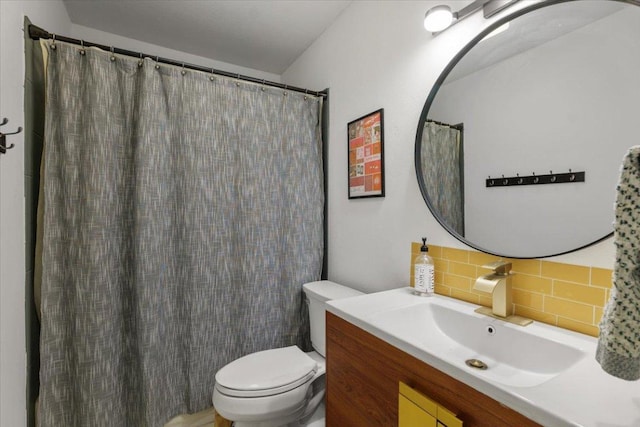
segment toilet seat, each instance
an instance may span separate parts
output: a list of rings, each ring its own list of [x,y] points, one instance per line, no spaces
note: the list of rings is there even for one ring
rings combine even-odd
[[[264,397],[287,392],[301,386],[315,377],[318,370],[318,365],[315,361],[296,346],[262,351],[250,354],[234,361],[219,370],[215,376],[215,387],[222,394],[234,397]]]

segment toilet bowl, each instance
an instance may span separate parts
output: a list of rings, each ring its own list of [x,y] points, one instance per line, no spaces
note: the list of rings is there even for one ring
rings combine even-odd
[[[322,399],[324,391],[324,359],[318,354],[305,353],[295,346],[253,353],[236,360],[219,370],[217,374],[213,398],[214,406],[219,413],[227,419],[235,421],[235,426],[249,426],[272,427],[285,425],[304,418],[312,412]],[[323,383],[312,387],[313,382]]]
[[[212,403],[220,415],[233,422],[235,427],[263,427],[298,426],[305,425],[305,420],[311,417],[323,400],[325,388],[325,305],[326,301],[360,295],[360,292],[329,281],[318,281],[302,285],[309,308],[311,339],[315,351],[307,353],[295,346],[266,350],[244,356],[226,365],[216,373]]]

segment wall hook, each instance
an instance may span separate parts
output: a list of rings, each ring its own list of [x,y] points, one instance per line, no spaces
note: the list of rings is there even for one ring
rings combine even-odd
[[[578,172],[574,172],[570,168],[568,173],[555,173],[550,170],[549,174],[541,175],[536,175],[534,171],[530,176],[522,176],[518,173],[514,176],[506,176],[502,175],[500,179],[492,179],[490,174],[486,181],[486,187],[500,187],[517,185],[522,186],[536,184],[549,184],[572,183],[585,182],[585,176],[586,172],[582,171]]]
[[[17,131],[9,133],[6,133],[0,132],[0,154],[5,154],[8,149],[12,149],[15,145],[16,144],[12,144],[8,146],[6,144],[6,136],[10,135],[14,135],[19,133],[22,131],[22,127],[18,127]],[[8,123],[8,119],[7,118],[3,118],[2,123],[1,121],[0,126],[6,125]]]

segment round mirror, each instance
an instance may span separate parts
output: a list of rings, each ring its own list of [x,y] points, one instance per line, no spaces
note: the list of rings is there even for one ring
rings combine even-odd
[[[478,250],[497,255],[516,258],[536,258],[562,254],[583,248],[611,235],[616,184],[622,159],[629,147],[640,144],[640,78],[640,1],[548,1],[527,7],[495,23],[466,46],[445,69],[428,96],[418,127],[415,150],[416,173],[423,197],[436,219],[455,237]]]

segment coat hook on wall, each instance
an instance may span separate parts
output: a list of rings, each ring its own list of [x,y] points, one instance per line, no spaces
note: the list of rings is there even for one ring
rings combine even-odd
[[[8,146],[6,144],[6,136],[10,135],[14,135],[19,133],[22,131],[22,127],[18,127],[17,131],[9,133],[4,133],[0,131],[0,154],[5,154],[7,150],[11,149],[16,145],[12,144]],[[0,122],[0,126],[6,125],[8,123],[8,119],[7,118],[3,118],[2,122]]]
[[[490,176],[485,180],[485,187],[525,186],[523,185],[546,184],[572,183],[585,182],[585,178],[586,172],[582,171],[578,172],[574,172],[570,168],[568,173],[554,173],[550,170],[548,175],[536,175],[534,171],[531,176],[521,176],[517,173],[515,177],[505,177],[503,174],[500,179],[494,179]]]

